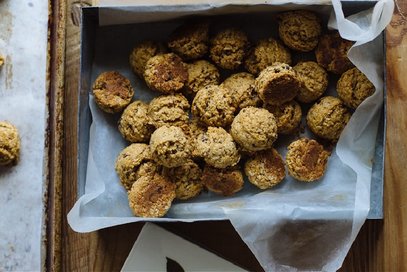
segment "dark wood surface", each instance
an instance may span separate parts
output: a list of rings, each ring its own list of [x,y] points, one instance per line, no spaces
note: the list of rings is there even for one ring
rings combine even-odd
[[[48,211],[49,215],[47,262],[48,270],[79,271],[119,271],[133,244],[143,224],[138,223],[110,228],[87,234],[79,234],[72,231],[66,222],[66,215],[76,200],[77,184],[75,175],[77,167],[77,136],[75,131],[77,107],[76,95],[78,87],[79,65],[79,18],[78,8],[82,5],[90,5],[91,2],[82,1],[60,0],[54,2],[52,17],[54,28],[50,28],[51,36],[50,54],[51,62],[63,66],[57,70],[57,75],[50,78],[55,82],[50,86],[55,95],[50,102],[56,104],[51,107],[50,128],[58,131],[50,134],[50,157],[55,161],[52,165],[49,193],[54,199],[49,201]],[[407,77],[402,75],[407,69],[407,40],[406,36],[407,24],[405,18],[396,11],[391,24],[386,31],[387,85],[387,125],[385,175],[385,220],[368,221],[364,224],[343,265],[341,271],[407,271],[407,181],[407,168],[404,161],[407,151]],[[261,268],[248,248],[242,241],[229,222],[202,222],[200,223],[174,223],[160,224],[165,228],[186,238],[249,270],[260,271]],[[407,1],[397,1],[401,11],[407,11]],[[63,145],[60,151],[53,150]]]

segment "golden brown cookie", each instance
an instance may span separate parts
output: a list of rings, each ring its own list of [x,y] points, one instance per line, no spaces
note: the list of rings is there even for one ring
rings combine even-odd
[[[321,26],[319,18],[312,12],[304,10],[298,10],[294,11],[290,11],[282,13],[278,16],[279,22],[279,35],[281,40],[283,41],[285,45],[294,50],[304,52],[308,52],[312,50],[317,46],[319,38],[321,34]]]
[[[156,55],[165,53],[166,51],[165,47],[161,43],[153,41],[145,41],[136,45],[133,49],[129,57],[129,62],[131,66],[134,73],[143,79],[146,64],[148,60],[152,57],[156,56]]]
[[[193,115],[200,120],[200,121],[208,126],[223,127],[228,126],[233,121],[235,109],[232,97],[225,89],[219,86],[214,85],[210,85],[201,89],[196,95],[193,101],[191,109]]]
[[[19,161],[20,153],[20,138],[19,133],[16,127],[12,124],[6,121],[0,121],[0,166],[4,166],[15,165]]]
[[[234,141],[231,135],[224,130],[223,128],[209,127],[206,133],[200,134],[196,140],[195,152],[198,156],[203,158],[207,164],[217,168],[224,168],[236,165],[240,161],[240,156],[238,150]]]
[[[265,105],[266,109],[273,114],[276,119],[277,125],[277,132],[280,134],[289,134],[294,132],[296,128],[300,125],[302,116],[302,111],[300,105],[294,100],[277,106],[273,105]]]
[[[180,127],[170,126],[163,126],[154,131],[151,137],[150,141],[150,145],[151,155],[154,161],[161,165],[169,168],[174,167],[181,166],[189,160],[191,156],[191,144],[188,138]]]
[[[347,56],[348,51],[353,46],[353,42],[346,40],[341,38],[338,32],[334,32],[327,34],[323,35],[320,39],[317,47],[315,51],[316,58],[319,65],[320,65],[330,72],[337,74],[341,74],[353,67],[353,65]]]
[[[182,126],[188,123],[189,117],[188,111],[190,107],[188,100],[184,96],[180,94],[170,94],[168,95],[162,95],[155,98],[151,101],[148,107],[148,115],[150,118],[153,125],[157,128],[165,125],[172,126]]]
[[[316,100],[321,97],[326,90],[328,85],[328,74],[325,69],[315,62],[311,61],[304,62],[300,62],[292,68],[296,71],[301,84],[298,95],[297,95],[296,99],[301,102],[306,103],[314,102]]]
[[[360,70],[355,67],[343,73],[337,83],[337,91],[340,98],[341,98],[345,105],[355,110],[365,99],[373,94],[375,90],[374,86],[369,80]]]
[[[176,185],[176,198],[181,200],[185,200],[190,199],[199,195],[203,188],[202,180],[201,182],[202,171],[198,165],[194,161],[189,161],[181,166],[173,168],[164,168],[163,175]]]
[[[349,120],[351,116],[351,114],[340,99],[335,97],[327,96],[322,98],[309,109],[307,116],[307,124],[311,131],[316,135],[322,138],[334,141],[338,140],[339,137]]]
[[[148,105],[143,102],[138,100],[132,103],[124,110],[118,123],[118,128],[120,132],[125,139],[130,142],[148,142],[152,133],[154,128],[151,124],[150,119],[147,114],[148,109]]]
[[[316,141],[311,139],[303,138],[291,143],[288,147],[288,151],[286,155],[286,163],[288,170],[289,174],[296,179],[302,181],[309,182],[314,181],[320,179],[324,175],[330,153],[324,150],[323,146]]]
[[[207,61],[203,60],[198,60],[194,62],[189,64],[188,65],[188,81],[185,87],[185,91],[187,95],[193,98],[200,89],[209,85],[218,85],[220,80],[220,75],[218,69],[214,65]]]
[[[241,110],[239,114],[235,118],[231,126],[231,134],[234,140],[242,146],[246,151],[257,151],[270,148],[277,138],[277,125],[275,117],[270,112],[265,109],[252,107],[248,107]]]
[[[1,54],[0,56],[0,68],[4,65],[5,61],[5,59]]]
[[[237,69],[243,62],[247,50],[249,45],[249,42],[246,34],[240,30],[229,28],[231,29],[226,29],[219,32],[210,40],[210,57],[215,64],[224,69],[231,70]]]
[[[226,196],[230,196],[241,190],[243,188],[244,182],[242,173],[239,168],[236,167],[223,169],[214,168],[208,165],[205,165],[204,170],[202,176],[202,181],[205,186],[208,190],[221,195]]]
[[[137,171],[142,164],[146,162],[151,160],[151,156],[149,146],[146,144],[136,143],[130,145],[120,152],[116,160],[115,169],[118,175],[123,186],[128,190],[130,189],[132,185],[139,177]]]
[[[296,72],[288,64],[276,63],[264,69],[256,79],[255,83],[255,87],[260,97],[264,103],[274,105],[280,105],[287,102],[293,100],[298,93],[300,88],[300,81],[297,76]]]
[[[242,73],[237,73],[230,76],[226,79],[223,82],[220,86],[229,92],[234,101],[234,105],[236,109],[240,109],[251,106],[260,106],[262,103],[254,86],[255,80],[254,76],[250,74],[245,72],[240,72]]]
[[[165,178],[157,174],[154,175],[142,177],[135,182],[128,194],[129,205],[135,215],[142,217],[163,217],[168,211],[176,195],[175,190],[176,185]]]
[[[247,160],[244,167],[245,174],[246,174],[250,182],[259,188],[264,190],[272,187],[280,183],[285,177],[285,165],[283,160],[280,154],[273,147],[272,149],[261,151],[255,154],[255,156]]]
[[[280,42],[272,38],[263,39],[258,42],[255,47],[251,49],[245,61],[245,67],[251,74],[257,75],[263,70],[267,67],[277,62],[282,63],[291,64],[291,55],[288,49],[283,46]]]
[[[183,88],[187,82],[188,78],[188,73],[187,66],[180,57],[172,53],[164,54],[157,55],[153,57],[148,60],[146,65],[144,74],[144,78],[147,84],[150,89],[164,93],[171,93],[179,91]]]
[[[182,58],[186,60],[196,59],[201,58],[208,52],[209,32],[209,23],[202,21],[200,22],[187,22],[176,29],[171,35],[168,42],[168,46],[173,52],[177,54]]]
[[[99,75],[95,81],[93,85],[93,93],[95,101],[100,108],[104,111],[108,113],[116,113],[121,111],[130,103],[132,98],[134,94],[134,91],[129,80],[125,77],[119,73],[115,71],[111,71],[107,72],[104,72]]]

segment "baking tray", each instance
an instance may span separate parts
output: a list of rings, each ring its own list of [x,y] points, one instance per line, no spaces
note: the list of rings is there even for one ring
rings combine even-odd
[[[81,40],[81,60],[80,73],[79,94],[78,129],[78,144],[78,197],[84,195],[87,166],[90,127],[92,120],[89,105],[89,93],[91,89],[91,81],[92,67],[95,51],[96,34],[99,28],[104,26],[99,26],[99,16],[101,12],[114,12],[114,9],[107,7],[88,7],[82,9]],[[383,108],[376,144],[375,153],[372,171],[370,209],[368,219],[383,219],[383,190],[384,156],[384,145],[385,125],[384,123],[386,110]],[[200,8],[195,6],[195,11],[191,12],[189,5],[184,6],[166,6],[164,11],[174,10],[178,11],[172,16],[179,17],[194,15],[206,15],[206,6]],[[373,6],[376,3],[371,1],[353,2],[343,2],[343,7],[345,14],[355,13]],[[242,5],[233,5],[232,10],[228,5],[228,10],[235,14],[251,12],[250,8],[255,12],[259,12],[260,10],[270,8],[270,5],[258,5],[254,6]],[[136,9],[141,14],[147,12],[151,12],[149,7],[138,6],[132,8]],[[288,9],[298,9],[305,7],[302,5],[297,5],[291,4]],[[223,7],[216,7],[216,14],[223,14]],[[109,26],[113,30],[122,26],[118,25],[113,27]],[[320,7],[327,8],[327,4]],[[165,19],[173,19],[171,16]],[[157,18],[161,18],[156,13]]]

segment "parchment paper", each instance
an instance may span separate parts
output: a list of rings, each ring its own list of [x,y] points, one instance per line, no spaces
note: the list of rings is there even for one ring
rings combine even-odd
[[[0,271],[40,271],[42,267],[44,254],[42,254],[43,214],[44,207],[43,198],[43,166],[45,126],[46,120],[45,101],[46,83],[46,56],[48,12],[48,2],[39,0],[22,1],[2,0],[0,4],[0,52],[5,58],[5,64],[0,70],[0,120],[7,120],[11,122],[18,128],[21,138],[21,151],[19,164],[11,168],[5,167],[0,169]]]
[[[383,103],[383,39],[379,34],[389,22],[393,11],[393,1],[380,0],[373,9],[344,19],[339,1],[334,0],[333,9],[328,26],[338,27],[342,36],[357,42],[348,54],[354,64],[366,74],[376,87],[376,93],[367,99],[354,113],[329,160],[326,175],[318,182],[307,184],[297,182],[288,176],[281,185],[262,193],[247,182],[244,189],[233,197],[225,198],[206,193],[191,201],[174,203],[166,217],[149,221],[186,221],[229,219],[239,234],[255,255],[266,271],[284,271],[309,270],[334,271],[340,267],[353,241],[366,218],[369,208],[371,169],[380,110]],[[85,194],[77,202],[68,215],[68,222],[75,231],[86,232],[106,227],[145,219],[133,217],[127,203],[127,196],[114,171],[114,163],[118,154],[126,145],[117,130],[117,117],[112,117],[100,111],[90,96],[90,104],[93,120],[91,128],[88,167]],[[129,25],[118,28],[112,26],[101,28],[97,34],[97,48],[92,74],[92,81],[102,71],[117,70],[130,78],[136,87],[135,98],[149,101],[153,95],[131,72],[127,63],[128,54],[133,44],[138,40],[150,39],[166,37],[178,24],[172,22],[147,24],[138,28]],[[270,35],[275,29],[273,22],[269,17],[244,15],[238,18],[240,24],[252,39]],[[287,137],[279,139],[276,146],[285,156],[287,144],[295,139]],[[127,9],[123,16],[128,16],[131,21],[137,18]],[[324,14],[330,8],[326,6],[316,11]],[[335,94],[332,79],[328,94]],[[130,43],[118,43],[114,41],[130,39]],[[109,17],[102,17],[101,21],[106,23]],[[103,12],[102,16],[107,16],[108,12]],[[250,30],[256,25],[256,31]],[[306,130],[305,135],[311,136]]]

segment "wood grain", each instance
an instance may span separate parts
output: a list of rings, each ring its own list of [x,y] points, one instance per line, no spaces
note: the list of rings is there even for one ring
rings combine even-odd
[[[362,228],[343,265],[341,271],[407,271],[407,211],[406,207],[407,189],[407,168],[404,164],[403,159],[407,153],[406,141],[407,137],[407,77],[402,75],[407,69],[407,39],[404,35],[407,31],[407,23],[397,12],[386,32],[387,36],[386,64],[387,68],[387,120],[385,182],[385,219],[381,221],[367,221]],[[48,261],[48,270],[59,270],[57,258],[59,252],[63,271],[119,271],[143,224],[139,223],[115,227],[88,234],[79,234],[72,231],[67,224],[66,215],[76,201],[77,183],[75,174],[77,169],[76,150],[77,143],[76,124],[78,79],[79,71],[79,29],[77,25],[78,16],[70,7],[90,2],[65,0],[67,5],[60,3],[65,14],[58,19],[65,23],[65,37],[60,36],[58,42],[66,48],[64,58],[65,81],[63,86],[58,86],[63,92],[62,101],[56,101],[64,106],[64,121],[63,156],[61,156],[62,170],[62,188],[63,197],[61,230],[54,230],[54,234],[63,233],[60,251],[54,246],[48,249],[56,251],[47,255],[55,257]],[[202,222],[190,223],[160,224],[165,228],[205,247],[245,268],[254,271],[261,271],[261,268],[252,254],[228,222]],[[407,0],[398,2],[401,10],[407,10]],[[57,212],[56,209],[48,212]]]

